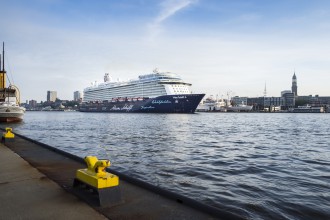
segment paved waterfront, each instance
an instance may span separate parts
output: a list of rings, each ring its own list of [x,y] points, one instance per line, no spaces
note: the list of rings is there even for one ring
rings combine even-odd
[[[37,216],[40,208],[46,214],[51,214],[55,215],[61,208],[48,202],[50,200],[58,201],[64,203],[66,208],[71,209],[74,216],[75,210],[80,210],[80,208],[70,204],[70,202],[62,202],[62,196],[66,191],[69,196],[73,193],[97,211],[110,219],[197,219],[232,219],[238,217],[228,213],[224,210],[217,210],[211,209],[188,199],[177,195],[169,196],[172,198],[164,197],[158,189],[148,190],[144,187],[140,187],[141,183],[135,184],[125,181],[128,177],[120,180],[120,186],[122,194],[122,202],[112,207],[99,207],[96,203],[94,195],[78,191],[71,187],[76,170],[86,166],[80,159],[68,154],[62,153],[41,144],[32,142],[16,135],[13,141],[5,143],[8,148],[1,146],[16,157],[23,161],[25,166],[35,171],[40,171],[39,176],[33,176],[29,178],[29,175],[23,173],[18,176],[22,177],[25,176],[29,179],[43,182],[47,180],[56,186],[57,185],[63,187],[58,189],[62,194],[49,196],[50,192],[45,189],[40,188],[38,183],[33,182],[31,187],[28,185],[17,184],[12,190],[23,191],[27,187],[31,193],[26,195],[22,198],[21,192],[17,195],[9,193],[8,197],[12,199],[10,203],[16,205],[9,205],[8,210],[4,210],[4,213],[9,213],[17,204],[22,207],[21,215],[13,218],[15,219],[20,218],[27,212],[36,213]],[[16,176],[15,170],[21,168],[17,167],[6,170],[7,176]],[[40,219],[58,219],[63,217],[59,216],[41,216]],[[26,211],[25,207],[33,206],[31,210]],[[83,214],[83,219],[91,218],[87,215]],[[0,178],[0,182],[4,183],[9,182]],[[195,209],[184,204],[190,204],[194,207],[199,207]],[[62,218],[66,219],[75,219],[69,216]],[[43,208],[44,205],[50,207],[48,210]],[[216,214],[217,217],[212,216],[209,212]],[[35,219],[33,215],[26,219]],[[0,188],[0,193],[7,190]],[[28,200],[34,201],[35,199],[39,200],[33,203]],[[47,178],[41,174],[46,174]],[[76,198],[74,201],[79,202]],[[15,200],[19,200],[18,204]],[[49,181],[50,179],[56,182]],[[10,178],[15,180],[17,178]]]
[[[0,205],[0,219],[98,219],[106,219],[104,216],[74,196],[68,193],[54,182],[34,168],[19,156],[2,144],[0,144],[0,159],[1,163],[0,170],[0,192],[1,196]]]

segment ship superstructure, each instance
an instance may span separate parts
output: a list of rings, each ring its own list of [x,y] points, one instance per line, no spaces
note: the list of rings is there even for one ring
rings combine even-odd
[[[154,98],[158,96],[167,95],[191,94],[190,88],[191,84],[183,82],[183,80],[176,74],[168,72],[158,72],[158,70],[154,70],[153,73],[139,76],[138,80],[120,81],[113,81],[107,72],[104,77],[104,83],[99,84],[95,84],[89,87],[84,90],[84,101],[86,102],[104,100],[111,100],[114,98],[125,97],[130,98],[145,97]]]

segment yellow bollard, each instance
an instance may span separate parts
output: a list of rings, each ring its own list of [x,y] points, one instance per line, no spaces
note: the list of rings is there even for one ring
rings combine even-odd
[[[13,140],[14,136],[15,137],[14,133],[12,133],[12,128],[7,127],[5,130],[7,130],[3,133],[1,141],[4,143],[7,141],[5,140]]]
[[[3,133],[3,137],[6,138],[14,138],[15,134],[14,136],[14,133],[12,133],[12,128],[7,127],[5,130],[7,131]]]
[[[87,169],[81,169],[77,170],[76,174],[76,178],[79,180],[96,188],[104,188],[111,187],[119,185],[119,177],[113,174],[106,172],[105,169],[110,166],[110,161],[108,160],[98,160],[98,158],[93,156],[88,156],[84,158],[87,165]]]
[[[86,156],[84,159],[87,165],[87,169],[81,169],[77,170],[73,185],[74,188],[79,188],[79,186],[84,186],[84,189],[92,189],[92,191],[97,193],[99,197],[99,201],[98,202],[100,206],[107,206],[117,204],[121,201],[121,195],[119,187],[119,177],[106,171],[106,169],[111,164],[109,160],[98,160],[98,158],[94,156]]]

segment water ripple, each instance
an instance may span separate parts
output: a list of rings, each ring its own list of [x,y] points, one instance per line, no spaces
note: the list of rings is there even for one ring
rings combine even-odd
[[[252,113],[212,114],[203,113],[199,114],[97,114],[53,112],[27,112],[24,122],[19,124],[12,124],[14,131],[47,144],[80,156],[95,155],[101,158],[109,158],[112,163],[112,168],[151,183],[182,194],[236,214],[247,219],[330,219],[330,126],[330,114],[256,114]],[[1,124],[2,128],[9,125]]]

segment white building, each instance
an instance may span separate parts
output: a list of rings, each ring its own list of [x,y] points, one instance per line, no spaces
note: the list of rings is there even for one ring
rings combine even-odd
[[[82,100],[83,96],[82,98],[82,92],[80,91],[75,91],[74,94],[74,101],[78,101]]]

